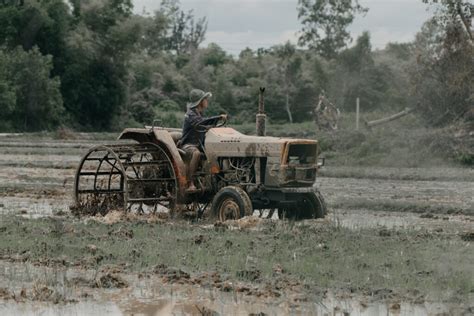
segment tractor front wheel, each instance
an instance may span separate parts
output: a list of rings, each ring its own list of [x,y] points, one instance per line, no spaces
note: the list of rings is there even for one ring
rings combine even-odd
[[[235,186],[227,186],[218,191],[214,198],[212,202],[211,211],[213,218],[222,222],[229,220],[234,220],[239,219],[245,216],[252,215],[253,209],[251,201],[248,195],[242,188]]]
[[[301,202],[296,207],[286,208],[278,208],[278,215],[280,219],[285,219],[298,220],[309,219],[324,218],[327,213],[327,206],[323,197],[319,191],[315,191],[310,193],[305,193]]]

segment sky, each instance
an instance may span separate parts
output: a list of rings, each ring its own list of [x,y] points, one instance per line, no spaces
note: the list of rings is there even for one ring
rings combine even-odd
[[[255,49],[262,47],[266,48],[289,41],[296,43],[301,25],[297,16],[297,0],[180,0],[181,6],[184,11],[193,10],[195,17],[207,16],[208,22],[208,27],[203,47],[212,42],[216,43],[225,50],[234,55],[238,55],[240,51],[248,47]],[[370,9],[365,16],[358,15],[349,29],[354,40],[364,31],[370,31],[373,48],[384,48],[388,42],[405,42],[413,40],[415,35],[420,29],[422,25],[432,14],[427,5],[420,0],[359,0],[362,5]],[[135,13],[152,12],[159,7],[160,0],[133,0]]]

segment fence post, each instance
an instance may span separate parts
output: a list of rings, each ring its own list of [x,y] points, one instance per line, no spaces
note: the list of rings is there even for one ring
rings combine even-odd
[[[360,101],[359,97],[357,97],[356,102],[356,130],[359,130],[359,119],[360,105]]]

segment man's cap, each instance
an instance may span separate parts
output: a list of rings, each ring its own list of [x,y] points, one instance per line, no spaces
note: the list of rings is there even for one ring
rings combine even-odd
[[[191,90],[189,97],[190,102],[188,104],[188,108],[192,109],[193,108],[197,107],[199,104],[203,99],[212,97],[212,93],[210,92],[205,92],[199,89],[195,89]]]

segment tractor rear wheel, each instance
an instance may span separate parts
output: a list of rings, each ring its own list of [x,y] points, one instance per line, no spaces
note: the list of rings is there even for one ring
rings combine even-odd
[[[280,219],[285,219],[298,220],[309,219],[324,218],[327,213],[327,206],[324,199],[319,191],[315,191],[310,193],[305,193],[303,198],[301,202],[295,207],[289,208],[278,208],[278,215]]]
[[[253,209],[251,201],[248,195],[242,188],[235,186],[227,186],[218,191],[214,198],[212,202],[211,211],[213,218],[223,222],[227,220],[234,220],[239,219],[245,216],[252,215]]]
[[[75,205],[72,210],[75,215],[87,215],[106,214],[111,210],[121,210],[140,213],[147,212],[167,211],[171,213],[177,199],[178,185],[171,159],[163,148],[155,144],[146,143],[126,144],[102,145],[90,149],[82,159],[77,170],[74,187],[75,191]]]

